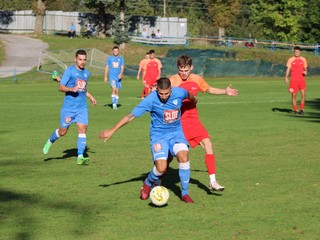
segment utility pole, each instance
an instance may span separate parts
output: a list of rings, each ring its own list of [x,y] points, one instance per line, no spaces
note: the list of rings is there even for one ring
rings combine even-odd
[[[164,11],[163,16],[166,17],[166,0],[164,0],[163,9],[163,13]]]

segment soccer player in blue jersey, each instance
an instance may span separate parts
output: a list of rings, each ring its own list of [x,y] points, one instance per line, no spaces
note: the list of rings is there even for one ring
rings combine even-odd
[[[105,141],[109,140],[116,131],[134,119],[141,116],[147,112],[150,112],[151,117],[150,134],[150,146],[153,158],[154,165],[148,176],[144,182],[140,194],[140,198],[144,200],[148,199],[151,187],[167,170],[167,159],[170,154],[176,157],[179,163],[179,175],[182,189],[181,200],[187,203],[194,203],[188,193],[190,174],[190,165],[188,153],[188,144],[184,136],[180,120],[181,112],[180,108],[184,99],[189,99],[193,104],[197,102],[196,98],[190,93],[184,89],[180,88],[172,88],[169,78],[160,78],[157,82],[157,90],[151,93],[134,108],[131,113],[125,116],[110,129],[100,132],[99,138],[105,138]]]
[[[95,107],[96,103],[96,99],[87,91],[87,86],[90,75],[90,72],[85,68],[87,57],[86,51],[82,50],[77,50],[75,57],[75,65],[67,68],[63,75],[59,85],[59,91],[65,93],[64,101],[60,113],[60,128],[54,130],[50,137],[45,144],[43,148],[43,153],[47,155],[51,147],[54,142],[61,137],[66,135],[70,125],[75,122],[78,130],[78,139],[77,143],[78,153],[77,164],[82,165],[88,165],[90,159],[83,156],[86,146],[86,134],[88,123],[88,111],[86,99],[87,96]]]
[[[104,76],[104,80],[105,84],[108,80],[108,76],[109,78],[110,85],[112,89],[111,100],[112,98],[112,107],[113,109],[117,109],[117,107],[119,99],[119,90],[122,86],[121,87],[121,82],[124,69],[124,60],[122,56],[119,56],[119,48],[118,46],[114,46],[112,50],[112,55],[111,55],[107,58]]]

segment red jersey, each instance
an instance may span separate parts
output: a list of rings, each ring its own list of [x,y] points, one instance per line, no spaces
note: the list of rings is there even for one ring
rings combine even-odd
[[[303,57],[298,57],[292,56],[294,57],[289,58],[287,62],[287,67],[290,68],[290,79],[291,81],[295,81],[304,80],[305,78],[304,74],[303,73],[307,68],[308,67],[306,59]]]
[[[148,61],[146,61],[143,67],[143,70],[146,71],[145,77],[144,79],[146,80],[147,84],[151,85],[155,84],[159,76],[159,69],[163,68],[162,67],[161,61],[159,59],[155,58],[153,59],[148,59]]]
[[[209,85],[207,83],[201,76],[194,74],[190,74],[189,78],[187,80],[183,81],[181,78],[179,74],[177,74],[171,77],[170,76],[171,85],[174,87],[181,87],[192,93],[195,97],[197,95],[198,91],[203,92],[207,91],[209,89]],[[196,105],[191,103],[188,99],[187,99],[183,101],[182,109],[181,107],[182,112],[181,121],[183,122],[190,121],[194,121],[195,119],[199,119],[198,112],[196,108]]]
[[[183,101],[181,112],[181,121],[183,129],[185,136],[192,148],[193,148],[200,144],[202,140],[210,137],[207,131],[202,124],[199,118],[198,112],[195,104],[193,104],[187,99]],[[195,97],[199,91],[204,92],[208,90],[210,86],[206,82],[201,76],[193,74],[189,76],[188,80],[184,81],[181,78],[179,74],[177,74],[169,78],[173,87],[180,87],[185,89],[189,92],[191,92]]]

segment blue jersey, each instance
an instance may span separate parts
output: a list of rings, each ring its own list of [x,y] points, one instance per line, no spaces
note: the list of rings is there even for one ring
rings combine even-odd
[[[72,88],[76,86],[77,85],[79,89],[77,92],[66,92],[62,108],[64,109],[68,109],[70,111],[74,111],[87,108],[86,97],[86,90],[88,81],[90,76],[90,72],[89,71],[85,69],[81,70],[78,69],[74,66],[69,66],[65,71],[60,82],[60,84],[64,85],[64,86]]]
[[[106,65],[109,69],[109,77],[110,83],[113,80],[117,80],[118,82],[118,75],[120,74],[122,66],[123,68],[124,66],[124,61],[123,57],[119,56],[115,57],[117,56],[110,55],[107,60],[106,63]]]
[[[182,132],[182,129],[180,119],[181,113],[180,109],[182,105],[182,101],[188,97],[188,93],[185,89],[173,87],[171,94],[169,98],[166,103],[162,103],[159,98],[157,92],[155,91],[150,94],[135,107],[131,113],[136,117],[141,117],[145,112],[150,112],[151,118],[150,133],[151,141],[156,138],[161,138],[170,133],[177,131]]]

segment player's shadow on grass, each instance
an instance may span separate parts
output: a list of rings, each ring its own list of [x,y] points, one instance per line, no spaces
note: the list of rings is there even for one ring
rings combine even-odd
[[[162,184],[160,185],[164,186],[173,192],[176,196],[181,197],[181,188],[179,175],[179,171],[180,170],[169,167],[162,179]],[[127,180],[116,182],[108,184],[102,184],[98,185],[103,188],[120,184],[124,184],[130,182],[138,181],[141,182],[141,186],[147,177],[149,173],[150,172],[142,174],[138,177],[132,178]],[[190,184],[194,184],[198,186],[198,188],[203,189],[207,194],[221,196],[221,194],[211,192],[206,185],[205,185],[199,181],[193,178],[190,178]],[[199,170],[191,170],[191,172],[196,171],[201,171]]]
[[[300,117],[304,120],[311,121],[311,122],[320,123],[320,99],[313,99],[315,100],[310,100],[306,101],[306,106],[307,106],[313,110],[314,111],[305,110],[305,112],[303,115],[297,114],[292,110],[291,109],[279,108],[272,108],[272,111],[275,112],[287,113],[291,115],[289,116],[296,117]]]
[[[106,104],[103,106],[111,108],[112,110],[113,108],[113,104]],[[117,104],[117,108],[121,107],[123,105],[121,104]]]
[[[294,113],[294,111],[290,109],[276,108],[272,108],[272,111],[274,112],[278,112],[291,113],[289,114]]]
[[[53,157],[44,159],[44,161],[59,160],[64,160],[72,157],[76,157],[78,156],[78,152],[77,148],[71,148],[73,149],[68,149],[64,151],[63,150],[64,155],[59,157]],[[89,157],[88,152],[89,152],[93,153],[92,152],[88,150],[90,149],[86,147],[86,148],[83,155],[85,157]]]

